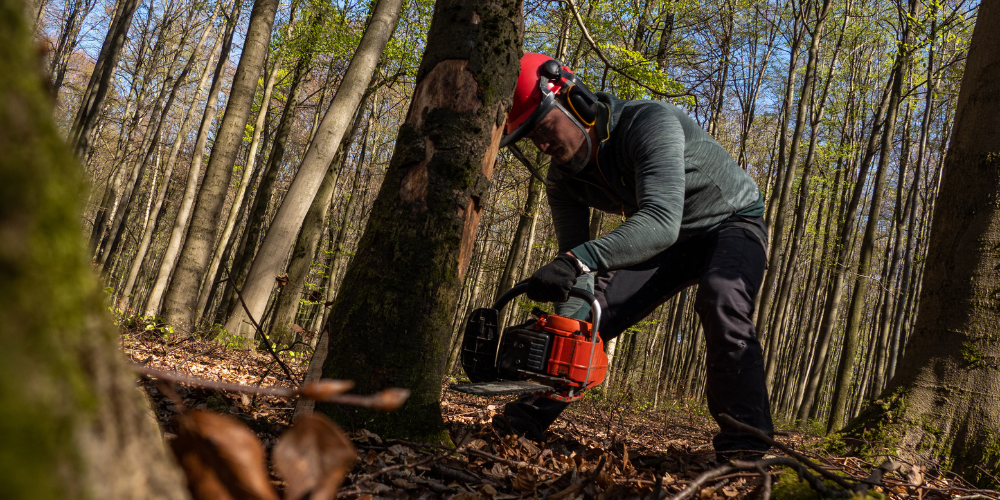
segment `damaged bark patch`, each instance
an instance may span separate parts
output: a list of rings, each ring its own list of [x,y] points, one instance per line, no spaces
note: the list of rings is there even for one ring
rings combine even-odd
[[[427,132],[422,130],[428,112],[437,108],[445,108],[464,113],[476,114],[483,104],[479,96],[479,86],[475,77],[467,68],[470,61],[461,59],[449,59],[441,61],[424,77],[415,90],[408,115],[407,122],[422,134]]]
[[[474,247],[476,234],[481,213],[480,197],[475,196],[471,196],[468,204],[464,212],[465,217],[458,261],[458,281],[462,282],[466,271],[470,263]]]
[[[427,198],[429,179],[428,163],[435,152],[434,143],[429,139],[425,137],[425,156],[423,160],[411,166],[402,179],[399,194],[401,200],[411,206],[413,215],[417,215],[427,210]]]

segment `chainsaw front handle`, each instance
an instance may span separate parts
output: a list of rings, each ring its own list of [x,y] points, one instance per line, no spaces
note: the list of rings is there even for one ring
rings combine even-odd
[[[591,342],[592,346],[584,379],[583,385],[586,386],[588,382],[598,335],[598,330],[601,318],[601,308],[595,295],[584,289],[578,288],[572,288],[568,296],[583,299],[590,306],[592,314],[592,337]],[[524,280],[511,288],[497,299],[492,308],[499,311],[516,297],[523,294],[527,291],[528,281]],[[570,395],[572,398],[572,390]]]

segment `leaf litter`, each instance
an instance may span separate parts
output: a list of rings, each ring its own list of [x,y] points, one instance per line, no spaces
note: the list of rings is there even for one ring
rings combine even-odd
[[[543,444],[520,437],[499,435],[490,422],[513,397],[482,398],[442,390],[441,411],[456,448],[384,438],[363,428],[344,433],[325,417],[309,414],[291,426],[296,398],[205,389],[180,383],[168,386],[144,376],[140,381],[152,401],[163,435],[177,453],[196,498],[341,498],[360,499],[446,498],[456,500],[542,498],[576,500],[687,498],[737,500],[767,497],[771,488],[756,471],[737,471],[700,483],[699,477],[716,469],[711,439],[718,428],[699,403],[675,403],[670,409],[639,411],[628,393],[615,398],[589,398],[571,406],[550,428]],[[259,387],[298,389],[298,381],[289,380],[269,353],[220,348],[216,342],[196,339],[167,339],[155,333],[130,331],[122,334],[122,348],[134,363],[209,380]],[[1000,498],[995,491],[976,490],[952,474],[916,469],[919,481],[909,468],[887,471],[873,490],[890,498],[951,498],[959,494],[974,498]],[[778,433],[778,441],[832,470],[862,479],[878,466],[855,459],[820,454],[819,439],[791,430]],[[283,360],[297,380],[303,379],[309,359],[282,354]],[[341,387],[317,386],[302,393],[341,392]],[[797,475],[791,469],[773,469],[772,476]],[[774,449],[771,456],[785,456]]]

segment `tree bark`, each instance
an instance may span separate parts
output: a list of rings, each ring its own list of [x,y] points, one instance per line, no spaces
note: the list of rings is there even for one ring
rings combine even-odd
[[[851,437],[895,437],[896,448],[914,463],[924,464],[927,456],[939,459],[980,487],[996,488],[1000,459],[996,449],[1000,424],[1000,393],[994,389],[1000,384],[999,342],[995,331],[1000,318],[997,284],[1000,280],[1000,207],[997,203],[1000,181],[1000,53],[1000,2],[981,3],[963,75],[952,137],[933,218],[922,291],[915,329],[895,375],[882,395],[882,404],[872,405],[844,431]]]
[[[182,475],[163,446],[156,421],[117,347],[117,333],[106,314],[100,287],[91,272],[81,235],[79,197],[83,187],[78,164],[57,132],[29,28],[23,16],[23,1],[0,0],[0,65],[6,73],[0,81],[0,174],[0,216],[5,232],[0,242],[0,264],[4,277],[0,292],[0,395],[2,449],[0,459],[5,465],[4,497],[43,499],[78,499],[185,498]]]
[[[519,67],[523,33],[522,2],[509,0],[437,1],[407,118],[400,128],[396,148],[359,245],[341,286],[356,293],[340,294],[329,317],[330,349],[323,376],[352,376],[362,394],[392,386],[409,388],[411,395],[402,411],[383,413],[331,405],[316,406],[348,426],[362,425],[387,437],[403,436],[420,441],[450,442],[442,420],[439,400],[447,357],[451,318],[457,292],[471,257],[483,199],[489,183]]]
[[[164,320],[179,329],[193,329],[195,325],[197,303],[201,281],[209,266],[213,248],[220,228],[218,222],[226,198],[237,153],[240,147],[269,44],[279,0],[254,0],[244,44],[223,119],[215,139],[205,176],[198,194],[185,240],[169,287],[164,299]]]
[[[337,92],[312,141],[254,260],[242,290],[248,311],[238,310],[233,312],[226,324],[227,331],[249,337],[253,334],[243,331],[247,313],[257,319],[263,315],[274,284],[274,278],[285,264],[288,250],[293,245],[304,218],[320,186],[338,145],[356,112],[379,59],[395,27],[403,0],[380,0],[376,6],[364,35],[346,73],[341,81]]]

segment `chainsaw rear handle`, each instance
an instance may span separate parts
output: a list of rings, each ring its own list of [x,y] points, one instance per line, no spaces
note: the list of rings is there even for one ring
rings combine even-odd
[[[568,296],[579,298],[585,301],[590,306],[592,314],[592,337],[591,341],[592,345],[586,373],[584,379],[584,386],[589,380],[589,375],[593,359],[594,349],[595,351],[598,335],[598,330],[601,318],[601,309],[597,298],[591,293],[584,289],[578,288],[572,288]],[[497,299],[492,308],[499,311],[517,296],[524,294],[527,290],[529,280],[525,280],[515,285]]]

